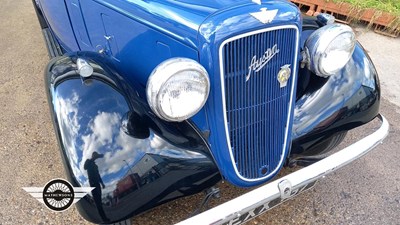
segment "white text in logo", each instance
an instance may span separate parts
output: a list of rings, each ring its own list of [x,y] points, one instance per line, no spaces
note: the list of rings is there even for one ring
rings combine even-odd
[[[279,51],[278,47],[276,43],[272,48],[268,48],[263,55],[263,56],[257,59],[256,55],[255,57],[254,55],[253,57],[250,64],[248,73],[246,77],[246,83],[249,79],[254,70],[254,72],[258,72],[278,53],[279,53],[280,49]]]

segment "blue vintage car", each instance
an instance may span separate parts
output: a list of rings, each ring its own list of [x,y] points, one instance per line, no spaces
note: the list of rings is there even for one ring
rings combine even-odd
[[[283,0],[35,0],[33,2],[45,39],[51,60],[45,70],[46,84],[50,109],[68,180],[76,187],[95,187],[92,193],[79,201],[76,206],[84,218],[95,223],[113,223],[121,221],[178,198],[205,191],[205,201],[218,194],[217,183],[223,180],[240,187],[262,186],[240,197],[190,218],[181,224],[238,224],[246,221],[291,197],[311,187],[318,179],[365,154],[384,139],[388,131],[388,122],[379,114],[380,88],[377,72],[366,52],[356,40],[353,30],[348,26],[334,23],[334,17],[323,13],[316,17],[303,17],[296,5]],[[381,125],[373,134],[334,154],[326,154],[340,143],[348,131],[367,123],[376,118],[381,119]],[[283,167],[295,165],[304,166],[300,170],[267,184]]]

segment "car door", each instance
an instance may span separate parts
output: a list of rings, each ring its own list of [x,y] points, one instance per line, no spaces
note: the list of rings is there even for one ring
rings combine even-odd
[[[40,6],[47,22],[50,26],[53,33],[59,42],[59,43],[65,50],[70,51],[79,51],[79,47],[77,43],[73,29],[71,25],[70,19],[67,8],[65,4],[64,0],[40,0]]]
[[[84,16],[81,9],[81,0],[65,0],[65,3],[67,7],[73,29],[75,34],[76,40],[79,46],[82,51],[93,51],[95,46],[93,48],[93,46],[88,34],[84,19]]]

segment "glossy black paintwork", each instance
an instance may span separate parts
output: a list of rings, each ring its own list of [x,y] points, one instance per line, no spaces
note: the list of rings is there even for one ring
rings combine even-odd
[[[302,76],[307,82],[296,102],[294,121],[293,127],[291,157],[292,159],[299,158],[306,156],[318,155],[325,152],[323,142],[334,137],[336,135],[362,125],[374,119],[378,114],[380,102],[380,88],[377,72],[372,62],[367,54],[360,44],[357,44],[354,54],[345,68],[329,78],[323,78],[316,76],[306,69],[300,70],[299,81]],[[314,30],[318,28],[318,25],[313,18],[308,18],[306,23],[308,28],[303,31],[303,41]]]
[[[89,79],[82,79],[77,73],[75,64],[76,56],[57,58],[51,61],[47,69],[46,76],[50,107],[59,141],[68,178],[74,186],[93,186],[97,189],[76,204],[80,212],[87,220],[96,223],[100,223],[117,221],[139,213],[176,198],[199,192],[219,181],[220,176],[211,156],[208,146],[193,126],[189,122],[173,123],[168,123],[157,118],[151,113],[142,95],[103,63],[104,59],[95,54],[81,54],[83,58],[88,58],[96,71]],[[105,215],[100,216],[103,210]]]
[[[199,192],[215,184],[221,178],[210,153],[205,134],[201,135],[195,126],[188,121],[177,123],[168,123],[159,119],[152,114],[145,99],[144,87],[127,81],[106,65],[112,65],[99,55],[92,53],[78,53],[80,57],[87,58],[95,68],[95,74],[89,79],[83,79],[77,74],[74,61],[78,55],[58,58],[50,62],[46,74],[46,86],[48,91],[50,106],[68,178],[74,186],[90,186],[85,165],[86,159],[91,159],[94,151],[105,155],[101,158],[94,158],[105,189],[101,188],[100,181],[91,181],[102,190],[101,208],[98,205],[93,197],[99,194],[93,193],[80,201],[77,206],[81,214],[90,221],[97,223],[120,220],[147,210],[173,199]],[[311,155],[319,155],[325,151],[323,143],[338,134],[368,122],[376,116],[379,108],[380,90],[376,71],[366,52],[358,45],[352,58],[347,66],[337,74],[327,79],[318,77],[306,69],[300,69],[293,126],[292,145],[290,158],[294,160]],[[304,18],[301,45],[312,32],[320,26],[312,18]],[[102,209],[106,218],[99,216]]]

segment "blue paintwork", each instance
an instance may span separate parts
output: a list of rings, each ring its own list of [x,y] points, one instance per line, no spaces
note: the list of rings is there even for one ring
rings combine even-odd
[[[77,206],[84,218],[94,223],[116,222],[132,216],[170,200],[199,192],[213,185],[221,179],[207,144],[197,131],[186,121],[179,123],[168,123],[151,114],[145,101],[137,94],[140,90],[140,86],[132,87],[120,76],[107,67],[107,60],[95,54],[90,53],[84,54],[80,53],[80,57],[90,59],[90,63],[95,66],[94,74],[88,79],[82,80],[75,70],[76,66],[75,61],[78,55],[64,56],[50,62],[46,72],[46,78],[50,109],[61,150],[68,178],[74,186],[89,187],[95,187],[102,197],[96,198],[94,192],[78,202]],[[91,159],[94,151],[105,156],[95,160],[100,176],[105,187],[101,188],[99,180],[94,180],[88,176],[90,169],[87,162]],[[101,209],[105,215],[100,216]]]
[[[74,102],[73,90],[77,90],[78,95],[82,97],[78,108],[89,116],[76,121],[87,129],[77,131],[79,135],[89,137],[95,134],[87,124],[93,123],[99,111],[106,113],[116,113],[118,118],[124,118],[125,111],[133,108],[140,109],[143,114],[153,116],[146,102],[144,92],[147,79],[153,69],[161,62],[172,57],[184,57],[196,60],[204,66],[210,75],[211,87],[210,96],[204,108],[195,116],[182,124],[166,123],[154,117],[155,124],[163,124],[164,133],[152,128],[147,139],[128,137],[129,141],[119,148],[134,148],[140,142],[146,142],[148,146],[153,138],[161,138],[163,144],[168,145],[169,152],[180,152],[173,157],[179,162],[181,172],[189,170],[191,175],[187,180],[183,174],[183,187],[187,188],[199,173],[207,175],[209,179],[204,179],[204,185],[194,187],[190,193],[182,193],[174,196],[179,197],[198,192],[214,184],[219,179],[216,164],[222,176],[238,186],[252,186],[267,181],[251,182],[244,182],[236,176],[227,153],[227,146],[223,120],[222,95],[220,87],[219,62],[218,49],[223,41],[236,35],[268,27],[291,24],[298,27],[302,36],[299,42],[301,48],[306,39],[319,25],[310,18],[303,23],[300,13],[296,6],[284,0],[263,1],[261,6],[249,0],[207,0],[203,1],[179,0],[39,0],[42,11],[52,31],[66,52],[71,52],[83,50],[92,52],[102,50],[108,68],[112,66],[116,71],[107,73],[111,78],[120,80],[116,89],[132,89],[136,91],[122,94],[103,80],[94,80],[92,86],[83,85],[75,72],[70,78],[57,85],[50,79],[48,87],[58,135],[70,180],[75,185],[87,185],[87,180],[81,168],[72,166],[81,165],[84,157],[79,146],[84,146],[83,140],[70,137],[75,131],[70,127],[63,127],[70,118],[61,118],[62,112],[57,105],[64,100]],[[363,49],[358,45],[349,65],[336,75],[328,79],[318,78],[306,69],[301,70],[298,77],[310,79],[310,85],[302,87],[294,107],[294,116],[291,120],[293,145],[290,157],[308,155],[307,149],[322,141],[321,137],[329,137],[338,132],[346,131],[369,121],[378,114],[380,90],[377,75],[372,63]],[[112,219],[118,220],[141,212],[173,199],[156,199],[145,202],[134,200],[123,208],[113,208],[114,215]],[[176,128],[182,126],[195,133],[196,142],[203,150],[194,154],[193,146],[179,145],[184,133],[174,132]],[[272,23],[265,25],[248,14],[257,11],[264,7],[270,9],[278,9],[279,13]],[[94,222],[101,222],[92,203],[83,201],[80,207],[82,215]],[[120,169],[115,176],[104,176],[105,183],[118,182],[128,170],[117,163],[102,164],[108,170],[116,166]],[[186,154],[191,154],[192,158],[207,169],[191,169]],[[112,156],[117,153],[118,148],[111,147],[107,144],[98,150]],[[144,149],[132,149],[132,155],[145,155],[159,148]],[[112,133],[113,140],[120,135],[120,123]],[[129,100],[133,95],[140,104],[135,106]],[[55,71],[54,76],[65,75],[65,71]],[[90,59],[96,61],[98,57],[91,55],[85,55]],[[195,128],[188,128],[190,122],[195,123]],[[134,162],[140,161],[140,157],[130,159]],[[332,94],[342,97],[339,102]],[[71,69],[74,65],[70,62],[66,67]],[[289,158],[289,152],[286,148],[284,154]],[[176,191],[171,182],[171,193]],[[160,192],[162,185],[155,185]],[[104,123],[105,130],[111,128]],[[203,135],[197,134],[198,129]],[[71,147],[71,143],[78,144]]]
[[[259,11],[260,6],[254,4],[224,11],[224,13],[214,15],[206,20],[200,28],[200,61],[210,73],[211,87],[210,96],[206,105],[210,127],[212,133],[210,139],[211,146],[214,154],[217,159],[218,164],[225,178],[228,178],[230,182],[234,183],[241,186],[250,186],[262,183],[264,181],[252,182],[247,182],[240,179],[235,173],[228,152],[225,134],[223,116],[224,111],[222,107],[222,93],[220,88],[219,63],[218,49],[222,42],[228,38],[239,34],[268,27],[291,24],[297,26],[301,32],[300,22],[301,18],[297,7],[286,2],[276,1],[272,1],[261,6],[270,9],[278,9],[280,13],[276,17],[273,23],[266,25],[262,24],[247,13],[251,12],[255,12]],[[249,63],[251,60],[251,56],[249,56]]]
[[[230,43],[224,47],[223,66],[227,119],[230,143],[235,164],[230,163],[237,168],[241,176],[248,179],[247,183],[251,185],[257,178],[258,182],[269,179],[278,171],[284,162],[285,154],[291,145],[284,140],[290,140],[290,132],[286,136],[286,131],[290,131],[294,102],[289,100],[294,97],[295,83],[297,79],[296,70],[292,70],[292,74],[285,87],[280,87],[277,77],[271,75],[278,74],[282,66],[287,65],[294,69],[297,54],[295,50],[298,42],[296,28],[287,29],[280,29],[240,39]],[[245,80],[253,56],[259,57],[263,55],[267,49],[275,45],[280,52],[271,59],[265,67],[257,73],[251,73],[248,81]],[[224,176],[231,182],[243,186],[241,179],[235,172]],[[218,155],[224,156],[229,150],[222,141],[218,141]],[[256,48],[245,49],[252,42],[256,44],[264,42]],[[230,161],[225,161],[221,165],[226,166]],[[274,39],[278,35],[279,39]]]
[[[54,34],[58,40],[61,46],[68,51],[78,51],[79,47],[76,42],[75,35],[71,26],[68,13],[65,5],[64,0],[40,0],[40,6],[43,13],[47,22],[51,28]]]
[[[182,10],[183,3],[179,1],[113,1],[113,5],[108,0],[96,0],[95,2],[85,1],[81,2],[82,11],[85,18],[87,29],[93,46],[102,46],[112,58],[119,72],[124,75],[132,82],[139,82],[144,86],[151,71],[161,62],[172,57],[185,57],[200,61],[209,73],[212,81],[211,95],[214,99],[220,98],[221,92],[217,92],[219,82],[216,82],[219,67],[213,67],[218,64],[215,47],[220,45],[222,41],[231,36],[236,34],[267,27],[249,15],[249,12],[258,12],[263,7],[270,9],[278,9],[279,13],[271,26],[286,24],[294,24],[300,28],[300,14],[297,7],[284,1],[270,1],[260,6],[250,2],[241,2],[234,4],[234,1],[228,1],[216,2],[212,1],[202,2],[200,6],[193,4],[188,9]],[[252,186],[262,182],[241,182],[232,171],[231,165],[226,168],[228,158],[226,145],[216,145],[226,139],[220,129],[222,123],[211,122],[214,126],[210,127],[210,121],[220,117],[222,111],[219,99],[214,107],[211,102],[192,119],[201,130],[211,130],[210,143],[215,146],[214,151],[219,165],[222,171],[227,171],[226,178],[233,183],[245,186]],[[225,149],[224,154],[219,158],[221,147]],[[136,71],[135,76],[132,76],[131,71]],[[142,59],[147,59],[144,64]],[[107,41],[105,36],[110,37]]]
[[[70,15],[71,24],[75,34],[77,43],[81,51],[89,50],[87,51],[93,50],[92,45],[92,44],[89,38],[81,8],[80,1],[78,0],[67,0],[69,1],[65,1],[66,6],[68,11]]]
[[[197,60],[197,52],[193,49],[186,46],[169,36],[138,21],[132,19],[100,4],[82,0],[81,4],[90,38],[93,46],[100,46],[106,50],[107,54],[111,56],[116,66],[120,73],[126,75],[128,78],[145,85],[148,77],[154,68],[160,63],[168,58],[180,56]],[[130,73],[135,70],[135,77]],[[107,40],[104,36],[111,37]],[[146,59],[146,63],[143,63],[143,59]],[[125,5],[128,2],[124,1]],[[136,9],[131,6],[130,8]]]
[[[229,28],[234,32],[240,32],[261,27],[261,23],[249,16],[248,12],[258,12],[261,7],[277,8],[282,12],[276,19],[277,25],[299,15],[298,11],[295,6],[284,1],[268,1],[260,6],[249,1],[223,0],[210,0],[198,2],[194,1],[146,1],[108,0],[90,0],[86,1],[76,0],[65,0],[71,15],[71,19],[78,44],[81,50],[90,51],[96,51],[103,49],[113,60],[119,73],[127,77],[126,79],[134,82],[138,82],[145,86],[149,75],[158,64],[171,57],[184,57],[200,61],[199,54],[204,57],[202,50],[204,39],[213,38],[208,32],[213,32],[207,29],[213,21],[218,24],[218,20],[232,17],[243,20],[230,24],[236,26]],[[210,110],[205,108],[192,118],[201,130],[210,130],[207,118]],[[54,23],[58,26],[63,26],[66,21],[55,18]],[[209,65],[204,65],[212,77],[214,73]],[[66,48],[76,52],[76,44]],[[201,63],[208,64],[214,64],[213,60]],[[237,17],[236,13],[242,16],[242,18]],[[135,76],[132,76],[132,71],[135,71]],[[49,7],[55,7],[50,5],[46,2]],[[217,34],[222,35],[220,30]],[[146,59],[145,64],[142,59]]]

